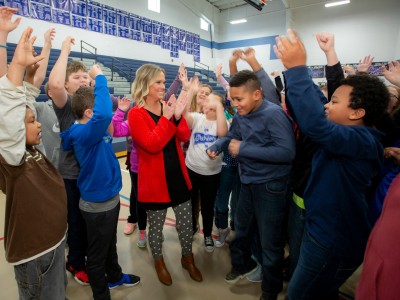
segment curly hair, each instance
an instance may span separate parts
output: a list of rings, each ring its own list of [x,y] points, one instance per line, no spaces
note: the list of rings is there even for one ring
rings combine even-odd
[[[365,110],[365,114],[363,118],[363,121],[366,126],[374,126],[376,122],[385,112],[387,108],[390,96],[387,88],[383,82],[377,77],[366,74],[359,74],[357,75],[351,75],[341,81],[341,85],[346,85],[353,88],[350,94],[350,100],[349,107],[353,109],[361,108]]]
[[[66,75],[65,82],[68,82],[69,78],[69,76],[73,73],[75,73],[79,71],[86,72],[87,72],[85,65],[78,61],[69,61],[66,68]]]
[[[75,93],[72,98],[72,111],[76,116],[79,121],[83,118],[85,110],[88,109],[93,109],[94,105],[94,89],[90,87],[80,87]]]
[[[135,79],[132,85],[132,98],[139,107],[143,107],[145,104],[145,100],[149,92],[149,88],[156,80],[158,75],[162,72],[166,74],[164,69],[154,64],[143,64],[138,70],[137,68]]]
[[[249,70],[243,70],[238,72],[232,76],[229,82],[229,86],[232,87],[236,87],[245,86],[248,91],[252,92],[256,90],[261,90],[261,84],[258,78],[254,72]]]

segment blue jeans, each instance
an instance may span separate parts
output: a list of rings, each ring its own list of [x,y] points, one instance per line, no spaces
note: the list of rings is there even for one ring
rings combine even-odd
[[[253,233],[258,229],[261,244],[262,254],[262,271],[263,275],[262,288],[264,294],[274,296],[281,292],[283,283],[282,278],[283,259],[284,249],[284,225],[286,201],[286,192],[288,181],[288,177],[274,179],[262,184],[242,184],[235,218],[236,235],[230,246],[232,267],[236,271],[242,273],[249,270],[252,265],[251,253],[251,248],[254,238]]]
[[[336,254],[335,247],[326,247],[322,245],[308,233],[307,228],[304,233],[299,260],[288,287],[289,300],[300,300],[327,299],[325,300],[337,299],[338,295],[338,289],[356,269],[363,260],[361,255],[361,261],[357,261],[352,264],[345,264]]]
[[[84,270],[86,263],[87,237],[86,229],[86,225],[79,208],[80,193],[79,189],[77,185],[77,180],[68,179],[64,179],[67,196],[68,218],[68,233],[67,237],[68,251],[67,259],[69,264],[76,270]]]
[[[65,239],[57,248],[29,262],[14,266],[15,277],[18,285],[19,299],[23,300],[28,299],[41,299],[45,300],[50,299],[66,299],[65,294],[67,284],[67,280],[65,266]]]
[[[231,219],[234,220],[234,211],[238,197],[238,189],[240,192],[240,181],[238,173],[238,167],[223,166],[220,175],[220,183],[219,188],[217,194],[215,205],[215,224],[217,228],[224,229],[228,227],[228,219],[229,207],[228,209],[229,198],[232,192],[231,201]]]

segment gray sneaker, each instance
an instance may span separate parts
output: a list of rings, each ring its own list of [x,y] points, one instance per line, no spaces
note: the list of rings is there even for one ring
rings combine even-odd
[[[218,232],[219,230],[219,236],[217,240],[215,242],[215,246],[219,248],[220,247],[224,246],[225,242],[226,239],[230,232],[230,228],[228,227],[229,228],[221,229],[219,227]]]
[[[246,277],[247,280],[251,282],[257,283],[258,282],[262,282],[262,267],[261,265],[257,263],[257,267],[255,271],[247,276]]]
[[[250,270],[244,272],[240,272],[236,271],[233,269],[226,275],[225,280],[228,283],[233,284],[242,279],[248,276],[257,270],[257,264],[254,260],[253,262],[254,264],[250,269]]]
[[[147,230],[139,230],[139,238],[137,242],[137,246],[140,248],[145,248],[147,244],[146,231]]]

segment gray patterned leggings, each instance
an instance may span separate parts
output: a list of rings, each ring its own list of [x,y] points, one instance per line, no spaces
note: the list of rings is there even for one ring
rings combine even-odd
[[[190,200],[173,207],[172,208],[175,214],[176,220],[176,225],[180,242],[182,249],[182,256],[192,253],[192,211],[191,202]],[[162,232],[167,212],[167,208],[163,210],[147,210],[147,214],[149,225],[149,231],[148,235],[149,243],[153,257],[156,259],[162,257]]]

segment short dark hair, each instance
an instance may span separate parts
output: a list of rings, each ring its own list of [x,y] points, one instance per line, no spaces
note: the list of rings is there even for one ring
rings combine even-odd
[[[84,115],[85,110],[88,109],[93,109],[94,105],[94,92],[93,88],[89,87],[80,87],[75,93],[72,98],[72,110],[73,112],[76,116],[78,120],[82,119]]]
[[[79,71],[86,72],[87,72],[86,66],[82,63],[78,61],[72,61],[74,60],[70,61],[69,61],[66,68],[66,75],[65,82],[68,82],[69,76],[73,73],[75,73]]]
[[[341,85],[346,85],[353,88],[350,94],[350,100],[349,107],[353,109],[361,108],[365,110],[365,114],[363,118],[363,121],[366,126],[374,126],[377,120],[383,116],[386,111],[390,97],[388,90],[384,83],[378,77],[365,74],[358,74],[356,75],[351,75],[341,81]]]
[[[245,86],[247,90],[252,92],[256,90],[261,90],[261,84],[258,78],[254,72],[249,70],[243,70],[238,72],[232,76],[229,82],[229,86],[232,87],[236,87]]]

